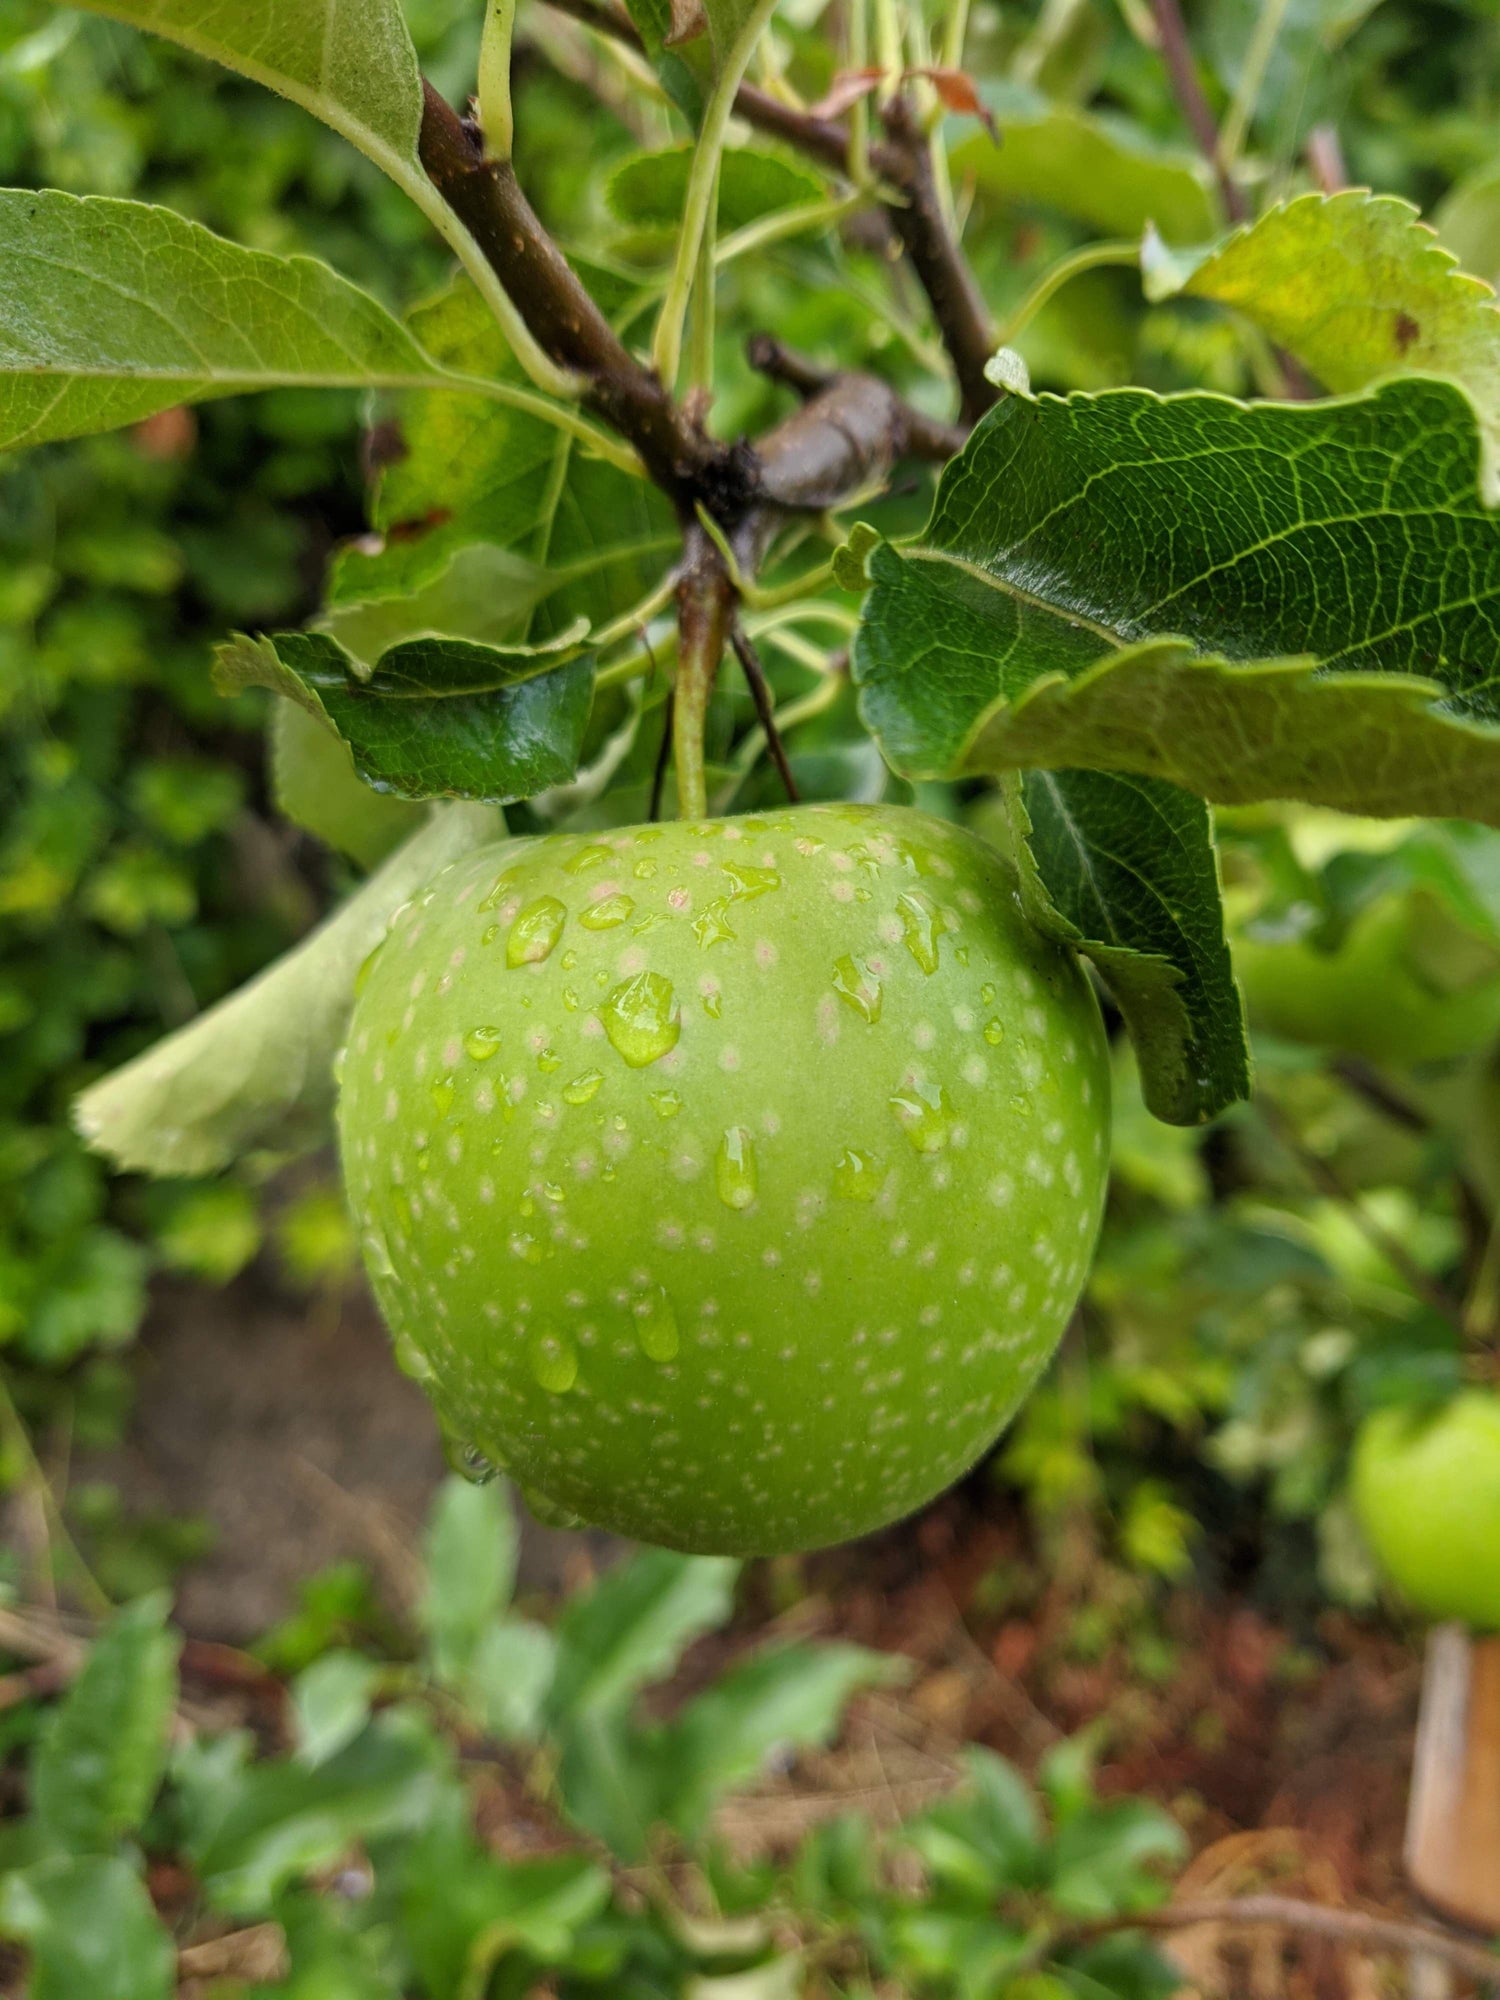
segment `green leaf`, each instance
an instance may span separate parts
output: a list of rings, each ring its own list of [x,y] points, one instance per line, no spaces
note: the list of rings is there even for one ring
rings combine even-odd
[[[175,1985],[176,1953],[170,1936],[158,1920],[146,1888],[124,1859],[117,1856],[58,1856],[0,1878],[0,1934],[27,1945],[31,1960],[28,2000],[169,2000]]]
[[[625,0],[626,9],[640,36],[665,93],[693,126],[697,126],[710,82],[708,44],[702,35],[674,47],[667,44],[672,19],[671,0]]]
[[[291,99],[342,134],[398,180],[416,173],[422,99],[417,60],[398,0],[236,0],[229,6],[218,0],[82,0],[92,10],[175,41]]]
[[[246,250],[165,209],[128,201],[4,189],[0,194],[0,450],[115,428],[176,404],[280,386],[407,386],[441,380],[444,374],[381,305],[316,260]]]
[[[669,500],[651,485],[592,455],[534,412],[465,391],[402,394],[396,404],[404,453],[381,477],[372,518],[385,540],[373,552],[362,542],[342,553],[332,575],[333,630],[362,657],[372,657],[348,622],[349,608],[421,592],[430,594],[400,636],[422,629],[501,644],[555,635],[580,616],[600,625],[629,609],[660,576],[681,545]],[[477,291],[461,280],[411,315],[410,326],[421,348],[456,375],[504,384],[515,376],[515,363]],[[475,544],[491,544],[488,564],[451,581],[453,568]]]
[[[1454,253],[1465,270],[1493,284],[1500,271],[1500,162],[1490,160],[1455,184],[1430,215],[1431,222],[1445,246]]]
[[[818,177],[776,153],[747,148],[727,148],[721,156],[716,226],[722,235],[782,209],[818,200],[826,191]],[[680,224],[694,148],[681,146],[636,154],[614,169],[604,187],[604,198],[611,213],[620,221],[638,228],[673,230]]]
[[[1005,1889],[1034,1887],[1040,1878],[1044,1848],[1043,1829],[1033,1792],[1012,1764],[987,1749],[972,1746],[964,1755],[968,1782],[959,1790],[926,1811],[905,1829],[905,1835],[937,1883],[967,1899],[991,1901]]]
[[[519,1537],[515,1515],[501,1484],[477,1485],[452,1476],[441,1486],[429,1517],[424,1546],[426,1585],[418,1610],[432,1672],[444,1685],[460,1685],[473,1667],[480,1640],[487,1627],[509,1604],[515,1582]]]
[[[1060,1829],[1053,1847],[1051,1896],[1062,1913],[1087,1922],[1150,1907],[1162,1898],[1162,1883],[1154,1864],[1177,1865],[1187,1856],[1187,1842],[1181,1828],[1156,1806],[1140,1799],[1121,1799],[1095,1805],[1072,1816]]]
[[[96,1640],[77,1679],[53,1716],[36,1753],[31,1776],[32,1809],[40,1835],[49,1847],[74,1854],[107,1852],[143,1822],[161,1778],[176,1695],[177,1637],[164,1627],[169,1603],[165,1593],[154,1593],[118,1611]]]
[[[439,809],[342,908],[293,951],[202,1016],[82,1093],[74,1107],[75,1125],[86,1140],[124,1169],[163,1175],[213,1173],[252,1148],[289,1148],[311,1142],[324,1133],[334,1100],[333,1059],[346,1031],[359,967],[382,940],[390,915],[448,863],[503,832],[498,815],[488,808],[452,806]]]
[[[1447,377],[1465,388],[1479,415],[1481,492],[1488,505],[1500,504],[1500,309],[1488,284],[1463,272],[1409,203],[1352,189],[1332,196],[1308,194],[1276,207],[1209,250],[1173,257],[1147,238],[1141,256],[1148,297],[1182,295],[1216,301],[1245,315],[1335,392],[1356,391],[1399,372]]]
[[[735,1664],[687,1705],[668,1732],[673,1769],[664,1808],[667,1819],[686,1838],[696,1837],[719,1797],[756,1776],[774,1751],[818,1747],[828,1742],[836,1732],[849,1698],[861,1688],[892,1683],[908,1673],[905,1660],[854,1646],[828,1643],[813,1646],[793,1645],[763,1651]]]
[[[686,1645],[727,1618],[739,1564],[730,1558],[686,1556],[648,1548],[604,1575],[589,1591],[569,1602],[557,1626],[558,1660],[548,1711],[556,1721],[564,1722],[585,1711],[620,1707],[646,1684],[671,1672]]]
[[[359,1734],[369,1720],[372,1696],[380,1674],[375,1662],[347,1650],[330,1650],[298,1675],[292,1689],[299,1762],[315,1767],[338,1753]]]
[[[1162,778],[1225,804],[1291,796],[1361,814],[1500,819],[1500,688],[1500,524],[1477,495],[1479,441],[1472,405],[1451,383],[1405,377],[1355,397],[1317,404],[1245,404],[1198,392],[1163,399],[1140,390],[1001,401],[946,472],[921,546],[875,549],[854,662],[865,716],[897,770],[914,777],[1030,765],[1116,769]]]
[[[353,1841],[418,1827],[433,1807],[446,1770],[447,1754],[425,1720],[412,1710],[392,1709],[382,1714],[341,1750],[316,1766],[292,1761],[262,1764],[240,1771],[205,1838],[190,1842],[190,1851],[212,1907],[248,1916],[267,1911],[278,1889],[300,1875],[334,1862]]]
[[[462,1693],[478,1721],[502,1742],[529,1741],[538,1735],[546,1698],[553,1678],[556,1648],[552,1633],[543,1626],[514,1616],[494,1620],[479,1636]]]
[[[329,633],[292,631],[258,639],[240,635],[215,651],[215,683],[226,695],[259,685],[294,699],[348,742],[360,777],[373,788],[409,799],[444,797],[498,803],[526,797],[574,777],[593,698],[593,660],[580,652],[577,627],[546,646],[488,647],[464,640],[427,637],[397,644],[366,672]]]
[[[985,84],[981,94],[1002,131],[999,147],[985,131],[972,131],[950,149],[955,181],[974,180],[982,196],[1052,209],[1084,223],[1103,235],[1134,237],[1150,222],[1171,244],[1199,242],[1215,228],[1215,209],[1211,181],[1196,154],[1159,146],[1122,121],[1049,100],[1017,84]]]
[[[271,789],[277,813],[366,868],[374,867],[420,824],[423,809],[413,802],[373,791],[355,772],[350,747],[299,703],[285,698],[275,703],[269,727]]]
[[[1023,888],[1032,920],[1092,958],[1120,1008],[1137,1052],[1144,1098],[1155,1117],[1177,1125],[1199,1124],[1249,1093],[1249,1054],[1242,1009],[1225,934],[1215,847],[1209,813],[1201,798],[1160,781],[1091,770],[1027,771],[1009,794]]]

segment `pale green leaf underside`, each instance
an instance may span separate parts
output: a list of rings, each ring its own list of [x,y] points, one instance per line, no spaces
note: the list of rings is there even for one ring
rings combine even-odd
[[[425,826],[393,854],[357,894],[298,946],[248,985],[84,1092],[75,1103],[75,1123],[86,1140],[123,1169],[166,1175],[214,1173],[252,1148],[289,1149],[314,1141],[323,1131],[334,1101],[333,1060],[345,1034],[359,968],[382,939],[391,914],[441,868],[502,831],[499,815],[491,808],[456,803],[436,809]]]
[[[1354,189],[1329,197],[1311,193],[1274,208],[1206,253],[1162,254],[1148,241],[1142,253],[1147,295],[1159,299],[1176,293],[1215,301],[1247,316],[1336,393],[1358,391],[1399,371],[1448,377],[1466,389],[1480,418],[1482,494],[1490,505],[1500,504],[1500,309],[1488,284],[1465,273],[1410,204]]]
[[[288,97],[337,130],[399,180],[416,168],[422,92],[417,60],[399,0],[79,0],[88,9],[174,41]]]

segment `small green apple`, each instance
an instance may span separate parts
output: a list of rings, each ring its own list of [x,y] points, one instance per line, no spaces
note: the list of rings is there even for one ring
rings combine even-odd
[[[989,1445],[1045,1366],[1078,1297],[1095,1243],[1106,1178],[1109,1071],[1097,1004],[1076,959],[1026,923],[1011,866],[962,829],[905,809],[816,805],[758,817],[543,838],[456,862],[400,915],[363,981],[343,1062],[340,1125],[345,1178],[374,1285],[405,1365],[425,1383],[448,1433],[564,1513],[674,1547],[752,1554],[816,1546],[862,1533],[910,1511],[949,1483]]]
[[[1355,1445],[1351,1493],[1358,1519],[1380,1567],[1414,1609],[1430,1620],[1457,1619],[1479,1631],[1500,1631],[1500,1393],[1472,1389],[1461,1394],[1435,1415],[1392,1409],[1375,1412],[1362,1426]]]

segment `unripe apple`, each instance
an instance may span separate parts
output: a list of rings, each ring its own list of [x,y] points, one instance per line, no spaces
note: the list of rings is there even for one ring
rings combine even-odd
[[[1359,1522],[1381,1569],[1413,1608],[1431,1621],[1458,1620],[1479,1631],[1500,1631],[1500,1394],[1470,1389],[1435,1414],[1396,1409],[1380,1410],[1365,1421],[1356,1441],[1350,1490]]]
[[[765,816],[542,838],[457,862],[399,915],[363,981],[343,1061],[340,1125],[345,1178],[372,1280],[405,1365],[424,1382],[450,1435],[567,1515],[680,1548],[757,1554],[822,1545],[889,1523],[938,1492],[985,1451],[1045,1366],[1079,1295],[1096,1237],[1106,1178],[1108,1079],[1099,1009],[1078,962],[1024,920],[1012,869],[981,841],[951,825],[901,808],[814,805]]]

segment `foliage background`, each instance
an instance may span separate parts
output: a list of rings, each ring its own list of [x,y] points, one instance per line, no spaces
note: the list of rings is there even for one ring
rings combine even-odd
[[[49,448],[0,468],[0,1341],[5,1345],[0,1477],[24,1494],[43,1455],[118,1437],[130,1411],[132,1345],[158,1272],[227,1285],[264,1253],[293,1287],[337,1286],[351,1267],[346,1228],[326,1177],[115,1183],[70,1133],[67,1105],[80,1086],[234,987],[298,935],[356,878],[352,864],[273,818],[259,697],[222,701],[208,685],[206,653],[232,624],[296,624],[317,606],[332,551],[363,528],[371,449],[355,396],[285,392],[170,414],[126,435]],[[981,1508],[1025,1507],[1031,1557],[988,1578],[992,1613],[1024,1616],[1061,1576],[1071,1602],[1063,1650],[1077,1661],[1122,1648],[1140,1679],[1171,1669],[1160,1611],[1168,1585],[1243,1592],[1310,1637],[1328,1597],[1378,1616],[1378,1587],[1341,1495],[1349,1442],[1361,1416],[1390,1399],[1421,1404],[1494,1367],[1496,1251],[1474,1219],[1500,1199],[1499,1014],[1438,1056],[1346,1020],[1325,1051],[1257,1023],[1260,1099],[1201,1134],[1147,1120],[1122,1053],[1110,1226],[1086,1307],[1053,1374],[983,1476]],[[431,293],[448,262],[420,219],[363,161],[289,105],[159,44],[31,0],[14,0],[0,25],[0,181],[156,199],[250,246],[315,250],[397,308]],[[1335,129],[1352,179],[1417,201],[1476,273],[1500,273],[1500,15],[1486,5],[1289,3],[1249,136],[1256,185],[1270,196],[1304,184],[1313,129]],[[1179,114],[1128,9],[1066,1],[1037,9],[977,7],[970,62],[1013,135],[994,165],[971,129],[959,141],[976,165],[967,242],[1001,320],[1063,254],[1145,220],[1079,168],[1070,106],[1128,122],[1134,145],[1190,185]],[[1500,837],[1459,828],[1373,828],[1311,812],[1221,814],[1225,872],[1242,955],[1303,940],[1334,954],[1387,912],[1385,948],[1436,1004],[1500,981]],[[556,21],[541,23],[520,67],[521,176],[571,245],[650,267],[665,241],[613,171],[669,130]],[[745,334],[769,322],[793,346],[880,370],[936,408],[917,305],[857,238],[840,253],[791,244],[724,288],[719,421],[726,432],[767,420],[771,391],[741,360]],[[1189,299],[1147,305],[1134,270],[1102,267],[1072,281],[1017,336],[1039,387],[1264,388],[1271,359],[1238,325]],[[314,1619],[276,1660],[326,1677],[298,1683],[300,1757],[313,1770],[311,1704],[327,1700],[346,1742],[397,1741],[435,1789],[410,1820],[445,1869],[454,1777],[425,1720],[366,1722],[372,1680]],[[798,740],[799,771],[813,791],[910,794],[882,771],[843,708]],[[479,11],[465,0],[411,0],[407,10],[425,69],[456,100],[473,72]],[[1232,103],[1255,23],[1246,0],[1216,0],[1193,19],[1219,105]],[[192,1811],[241,1753],[208,1749],[176,1766],[163,1844],[208,1839]],[[328,1907],[294,1900],[278,1911],[309,1930],[308,1966],[366,1950],[327,1939]],[[67,1519],[98,1567],[109,1503],[68,1495]],[[980,789],[920,787],[923,805],[994,825]],[[196,1546],[191,1527],[130,1552],[136,1582]],[[817,6],[787,9],[789,49],[815,73]],[[960,1979],[956,1930],[926,1935],[937,1979]],[[101,1839],[157,1839],[145,1802]],[[334,1984],[267,1991],[382,1993],[379,1970]],[[727,694],[714,723],[723,757],[746,714]],[[620,798],[643,795],[653,746],[641,741]],[[421,1686],[449,1681],[429,1624]],[[890,519],[921,522],[926,492],[896,495]],[[80,1576],[61,1534],[52,1547],[66,1586]],[[253,1917],[271,1904],[270,1890],[224,1906]],[[1479,1297],[1466,1329],[1445,1296]],[[608,108],[581,110],[585,82],[600,84]],[[1345,986],[1379,985],[1379,954]],[[9,1741],[42,1726],[34,1704]],[[796,663],[770,653],[788,689]]]

